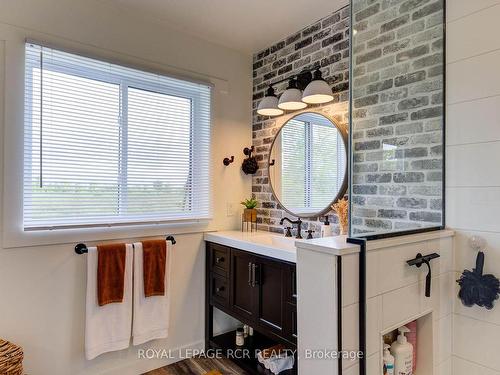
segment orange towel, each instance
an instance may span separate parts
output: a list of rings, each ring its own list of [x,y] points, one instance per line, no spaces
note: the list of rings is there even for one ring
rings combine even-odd
[[[97,276],[98,298],[98,303],[100,307],[111,303],[119,303],[123,302],[124,290],[125,264],[126,256],[126,246],[123,242],[118,244],[101,245],[97,246],[98,258]]]
[[[146,297],[165,295],[165,284],[166,262],[166,241],[163,240],[142,241],[143,251],[143,267],[144,289],[145,298]]]

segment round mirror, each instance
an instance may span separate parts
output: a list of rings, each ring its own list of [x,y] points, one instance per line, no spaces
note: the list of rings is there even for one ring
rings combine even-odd
[[[293,117],[284,124],[274,139],[269,156],[269,178],[274,195],[284,209],[296,217],[317,217],[331,210],[331,205],[345,194],[347,183],[347,166],[346,137],[340,129],[333,121],[321,114],[310,112],[306,112]]]

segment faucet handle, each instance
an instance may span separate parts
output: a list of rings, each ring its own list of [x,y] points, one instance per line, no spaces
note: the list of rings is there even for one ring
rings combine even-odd
[[[285,237],[292,237],[292,231],[291,233],[292,227],[287,227],[285,228],[286,230]]]
[[[316,233],[315,232],[314,230],[307,230],[308,235],[307,238],[308,239],[313,239],[313,237],[312,233]]]

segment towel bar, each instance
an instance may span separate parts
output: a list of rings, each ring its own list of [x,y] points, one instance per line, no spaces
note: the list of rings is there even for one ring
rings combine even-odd
[[[76,254],[80,254],[79,255],[83,254],[88,253],[88,249],[85,243],[78,243],[75,247],[74,249]],[[166,236],[166,241],[171,241],[171,242],[174,246],[176,243],[175,237],[171,235],[167,235],[169,236]]]

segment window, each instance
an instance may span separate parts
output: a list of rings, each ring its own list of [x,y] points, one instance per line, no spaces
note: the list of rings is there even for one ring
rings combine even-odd
[[[281,184],[283,204],[288,207],[293,207],[292,211],[306,214],[315,213],[324,209],[328,206],[339,191],[344,179],[346,163],[346,157],[344,145],[340,132],[325,117],[307,113],[290,120],[282,129],[281,146],[282,152],[281,171],[282,179]]]
[[[38,45],[26,43],[23,218],[25,230],[138,223],[150,223],[209,218],[210,178],[209,174],[210,116],[211,88],[207,85],[157,75],[63,52]]]

